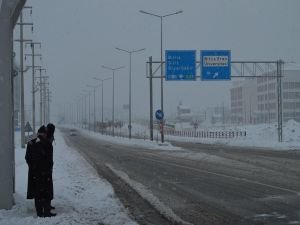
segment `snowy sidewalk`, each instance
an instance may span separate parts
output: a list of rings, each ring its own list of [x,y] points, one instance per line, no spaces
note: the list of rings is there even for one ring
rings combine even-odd
[[[54,199],[53,204],[56,208],[57,216],[52,218],[37,218],[35,213],[33,200],[26,200],[27,182],[27,165],[24,159],[25,150],[18,147],[16,149],[16,191],[15,198],[16,204],[12,210],[0,210],[0,225],[37,225],[41,224],[46,225],[58,224],[71,225],[97,225],[102,223],[106,225],[136,225],[136,223],[129,218],[126,210],[115,196],[114,192],[111,186],[107,181],[100,179],[97,173],[80,154],[68,147],[62,137],[61,133],[57,130],[56,137],[56,142],[54,145],[54,172],[53,176],[54,182]],[[18,138],[19,132],[16,136]]]

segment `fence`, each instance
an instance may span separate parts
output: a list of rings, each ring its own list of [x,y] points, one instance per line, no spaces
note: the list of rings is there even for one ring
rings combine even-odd
[[[168,130],[170,131],[165,131],[166,136],[167,135],[185,137],[206,138],[223,138],[227,139],[228,138],[243,137],[247,136],[247,132],[245,131],[184,131]]]
[[[203,131],[183,130],[165,130],[165,135],[175,136],[182,137],[204,138],[218,138],[225,139],[241,137],[246,137],[248,132],[244,131]],[[134,138],[141,139],[149,139],[149,136],[147,132],[135,132],[137,133],[133,133],[132,137]],[[128,132],[119,130],[115,130],[115,131],[114,135],[120,137],[128,137]],[[112,132],[107,130],[103,130],[102,132],[97,131],[103,134],[112,136]]]

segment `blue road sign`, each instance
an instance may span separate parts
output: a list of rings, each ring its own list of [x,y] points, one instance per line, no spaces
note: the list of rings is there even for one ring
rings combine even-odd
[[[201,79],[204,80],[230,80],[231,78],[231,54],[230,50],[202,50],[201,53]]]
[[[196,78],[196,51],[194,50],[166,50],[165,52],[166,66],[166,81],[187,80],[195,80]]]
[[[156,119],[159,120],[163,120],[164,116],[164,114],[162,110],[157,110],[155,114]]]

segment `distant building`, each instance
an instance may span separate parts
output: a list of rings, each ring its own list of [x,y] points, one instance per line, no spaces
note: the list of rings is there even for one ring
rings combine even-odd
[[[243,123],[247,124],[256,123],[268,123],[277,122],[278,118],[278,106],[277,83],[276,72],[273,72],[270,77],[264,77],[248,79],[240,82],[235,82],[231,90],[231,121],[234,123]],[[292,119],[300,122],[300,70],[285,70],[282,79],[282,104],[283,120],[287,121]]]
[[[233,87],[234,88],[231,88],[231,122],[239,124],[240,123],[254,123],[255,121],[257,109],[256,92],[256,79],[247,79],[243,81],[234,82]]]
[[[193,119],[193,115],[190,107],[186,106],[183,105],[182,102],[180,102],[177,107],[176,120],[180,122],[191,122]]]
[[[228,123],[229,121],[230,123],[230,109],[227,107],[223,105],[221,106],[210,107],[206,109],[206,121],[210,123],[212,125],[223,125]]]

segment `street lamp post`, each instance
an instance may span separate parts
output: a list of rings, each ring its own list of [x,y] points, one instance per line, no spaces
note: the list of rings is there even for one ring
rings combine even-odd
[[[86,93],[88,93],[88,100],[89,98],[88,103],[89,101],[88,105],[89,103],[88,110],[88,129],[90,132],[90,124],[91,120],[90,111],[90,103],[91,91],[89,90],[85,90]]]
[[[93,127],[94,129],[94,133],[96,130],[95,126],[96,128],[96,89],[98,86],[87,85],[88,87],[93,88],[93,93],[94,91],[93,95],[94,101],[94,123]]]
[[[163,113],[164,111],[163,94],[163,18],[169,17],[170,16],[179,14],[184,12],[182,10],[172,13],[163,15],[159,15],[144,11],[145,10],[141,10],[138,12],[145,14],[159,18],[160,18],[161,38],[161,47],[160,51],[161,58],[160,56],[161,66],[161,109]],[[161,123],[162,123],[161,137],[161,141],[164,142],[164,124],[163,120]]]
[[[119,48],[116,48],[117,50],[128,53],[129,55],[129,123],[128,127],[129,131],[129,139],[131,139],[132,135],[132,123],[131,125],[132,117],[132,112],[131,114],[132,108],[132,103],[131,105],[132,99],[132,66],[132,54],[135,53],[140,52],[145,50],[145,48],[140,49],[131,51]]]
[[[106,66],[102,66],[102,68],[112,71],[113,75],[112,73],[113,77],[112,75],[113,82],[112,101],[112,134],[114,137],[114,128],[115,124],[114,123],[114,109],[115,105],[114,107],[115,103],[115,90],[114,92],[115,86],[115,71],[124,68],[124,66],[115,68],[111,68]]]
[[[104,117],[104,81],[112,79],[113,78],[107,78],[103,79],[97,78],[96,77],[93,79],[100,81],[101,91],[101,124],[102,122],[101,126],[101,130],[103,134]]]

